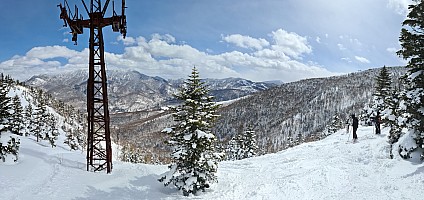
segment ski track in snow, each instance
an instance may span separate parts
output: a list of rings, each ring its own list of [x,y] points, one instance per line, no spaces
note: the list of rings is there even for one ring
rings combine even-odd
[[[381,135],[374,135],[371,127],[360,127],[358,131],[358,143],[347,142],[348,135],[344,131],[340,131],[320,141],[307,143],[276,153],[238,161],[227,161],[219,163],[218,174],[219,183],[213,185],[205,192],[199,192],[196,196],[183,197],[181,192],[172,187],[165,187],[156,180],[167,170],[167,166],[159,166],[114,162],[114,168],[112,174],[87,172],[85,162],[85,153],[69,151],[63,148],[57,148],[45,147],[34,142],[27,138],[21,138],[20,161],[16,164],[9,165],[0,163],[0,199],[10,200],[33,199],[68,199],[77,200],[100,199],[106,200],[119,199],[209,199],[213,200],[244,199],[266,200],[273,199],[370,199],[374,200],[385,199],[421,199],[419,189],[424,188],[424,163],[415,163],[403,160],[397,156],[393,159],[389,159],[387,139],[388,129],[383,129]]]

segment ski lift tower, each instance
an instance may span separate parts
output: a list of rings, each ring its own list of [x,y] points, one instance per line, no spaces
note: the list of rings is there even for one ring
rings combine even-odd
[[[75,5],[75,13],[73,14],[66,0],[64,0],[64,4],[59,4],[60,10],[60,19],[64,19],[64,27],[69,26],[71,30],[72,39],[77,45],[77,38],[78,34],[83,34],[84,27],[90,29],[89,46],[89,77],[87,83],[87,101],[88,123],[87,152],[87,171],[91,170],[95,172],[105,170],[110,173],[112,169],[112,154],[110,132],[110,122],[108,106],[107,87],[107,83],[105,67],[104,50],[104,43],[102,29],[107,26],[112,26],[113,32],[120,32],[125,39],[127,29],[126,25],[125,6],[125,0],[122,0],[122,12],[120,16],[116,14],[114,6],[114,1],[112,1],[112,17],[104,17],[111,0],[106,0],[103,5],[100,0],[91,0],[88,8],[84,0],[81,0],[84,7],[88,15],[88,19],[83,19],[83,16],[79,14],[78,7]]]

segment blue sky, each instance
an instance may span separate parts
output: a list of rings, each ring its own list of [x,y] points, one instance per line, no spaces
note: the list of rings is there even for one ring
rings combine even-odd
[[[169,78],[186,78],[194,65],[199,68],[201,77],[210,78],[240,77],[256,81],[273,80],[281,80],[287,82],[307,78],[328,76],[383,66],[397,66],[406,64],[394,52],[399,49],[398,39],[402,22],[405,18],[410,0],[345,0],[341,1],[331,0],[213,0],[127,0],[128,37],[123,39],[109,27],[104,28],[107,69],[136,70],[148,75]],[[19,79],[24,80],[34,75],[83,69],[87,69],[88,57],[88,30],[78,37],[78,45],[73,45],[68,27],[62,28],[63,22],[59,18],[59,9],[55,6],[63,1],[41,0],[4,0],[0,6],[0,19],[3,23],[0,35],[0,71]],[[80,0],[68,0],[71,6],[77,4],[83,12]],[[116,8],[121,6],[118,0]]]

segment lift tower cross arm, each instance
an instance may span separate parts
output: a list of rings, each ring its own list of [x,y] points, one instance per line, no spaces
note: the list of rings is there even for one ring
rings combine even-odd
[[[69,26],[71,30],[72,38],[76,45],[78,34],[83,34],[83,29],[87,27],[90,31],[89,46],[89,77],[87,83],[87,111],[88,115],[87,119],[88,123],[87,148],[87,170],[98,171],[107,170],[107,173],[110,173],[112,169],[112,154],[110,134],[110,123],[107,92],[107,82],[105,66],[104,51],[104,45],[102,29],[107,26],[112,26],[113,32],[120,32],[125,39],[127,29],[125,11],[125,0],[122,0],[122,15],[117,15],[114,9],[114,1],[113,3],[112,17],[105,17],[110,0],[106,0],[106,3],[102,6],[101,0],[90,0],[90,4],[88,8],[84,0],[81,0],[89,18],[85,19],[80,15],[77,7],[75,7],[75,14],[71,13],[67,0],[64,0],[64,3],[57,6],[60,8],[60,19],[64,19],[64,27]]]

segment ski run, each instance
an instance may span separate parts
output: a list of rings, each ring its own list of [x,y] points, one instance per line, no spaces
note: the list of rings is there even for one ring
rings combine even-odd
[[[86,172],[85,152],[73,151],[58,142],[58,147],[54,148],[36,143],[32,137],[20,137],[21,143],[19,158],[17,163],[10,162],[0,163],[0,199],[9,200],[31,200],[60,199],[86,200],[99,199],[105,200],[128,199],[209,199],[213,200],[244,199],[262,199],[266,200],[297,199],[370,199],[374,200],[401,199],[421,199],[422,195],[417,189],[424,188],[424,167],[422,163],[409,160],[403,160],[396,152],[394,160],[389,158],[389,147],[387,141],[388,128],[383,129],[381,135],[373,135],[373,127],[364,127],[360,126],[358,130],[358,143],[351,143],[351,135],[342,130],[335,133],[320,141],[306,143],[280,152],[242,160],[220,162],[217,175],[219,181],[204,192],[184,197],[181,192],[171,187],[165,187],[157,179],[167,170],[167,166],[125,163],[114,160],[112,174],[101,172]],[[2,138],[9,138],[8,134],[3,133]]]

